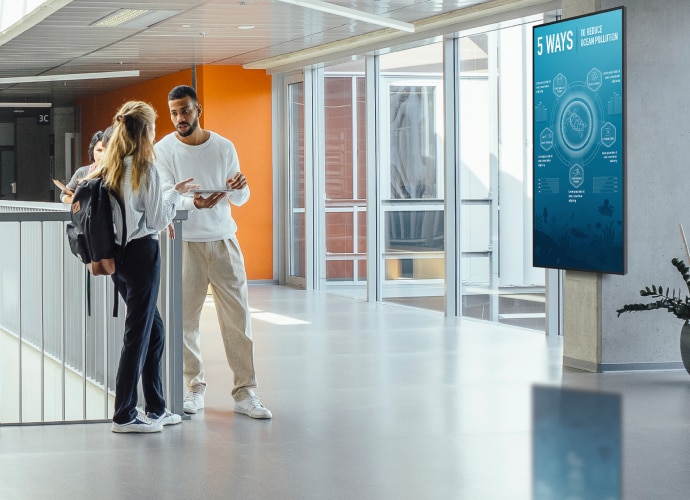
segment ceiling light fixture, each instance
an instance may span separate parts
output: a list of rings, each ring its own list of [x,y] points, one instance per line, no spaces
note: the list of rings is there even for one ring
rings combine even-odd
[[[59,75],[47,75],[23,77],[10,77],[0,78],[0,85],[18,84],[25,83],[35,83],[59,81],[88,80],[92,79],[115,78],[136,77],[140,76],[140,70],[131,70],[127,71],[100,72],[92,73],[65,74]]]
[[[362,21],[411,33],[415,31],[415,26],[413,24],[396,20],[350,8],[344,7],[319,0],[277,0],[281,2],[340,16]]]
[[[92,26],[109,28],[110,27],[145,28],[150,27],[174,16],[183,11],[179,10],[161,10],[139,9],[118,9],[110,14],[97,20],[90,24]]]
[[[91,24],[91,25],[101,27],[113,27],[122,25],[150,11],[149,10],[143,9],[120,9],[102,18]]]
[[[44,108],[48,107],[48,108],[52,107],[52,103],[48,102],[0,102],[0,108]]]

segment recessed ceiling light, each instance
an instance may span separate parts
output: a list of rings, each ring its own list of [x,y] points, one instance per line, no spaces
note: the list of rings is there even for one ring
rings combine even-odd
[[[112,27],[121,25],[138,17],[150,11],[143,9],[118,9],[118,10],[96,21],[92,25],[100,27]]]
[[[256,27],[253,25],[243,25],[236,27],[241,30],[246,30],[253,29]]]
[[[176,15],[183,11],[179,10],[161,10],[139,9],[118,9],[110,14],[91,23],[92,26],[103,27],[119,27],[142,28],[150,27]]]

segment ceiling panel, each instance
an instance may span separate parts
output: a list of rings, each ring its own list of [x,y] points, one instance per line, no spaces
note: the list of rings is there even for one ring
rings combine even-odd
[[[139,69],[142,75],[138,78],[93,80],[62,83],[0,84],[0,101],[44,98],[58,105],[68,105],[77,97],[88,96],[203,64],[247,64],[380,31],[384,28],[371,23],[323,13],[274,0],[199,0],[119,1],[74,0],[33,27],[0,46],[0,78]],[[413,22],[483,4],[510,4],[517,8],[541,0],[468,0],[452,1],[430,0],[331,0],[330,3],[400,21]],[[164,10],[179,10],[178,14],[148,28],[129,28],[125,26],[102,28],[91,25],[96,21],[122,8]],[[254,29],[239,29],[250,24]]]

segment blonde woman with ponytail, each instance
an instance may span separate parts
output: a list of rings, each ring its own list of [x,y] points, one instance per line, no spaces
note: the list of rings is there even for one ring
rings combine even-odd
[[[161,361],[164,350],[165,333],[163,323],[156,305],[159,289],[160,267],[160,251],[158,235],[173,219],[182,194],[199,186],[191,184],[192,178],[179,182],[171,189],[163,191],[154,163],[155,111],[149,104],[139,101],[129,101],[122,106],[115,117],[107,149],[98,167],[89,177],[99,176],[122,198],[125,208],[127,235],[123,261],[118,265],[112,278],[123,298],[127,308],[123,345],[116,380],[115,408],[112,427],[112,432],[158,432],[166,425],[180,423],[181,417],[168,411],[164,400],[161,376]],[[140,377],[146,402],[145,415],[137,411],[137,387]]]

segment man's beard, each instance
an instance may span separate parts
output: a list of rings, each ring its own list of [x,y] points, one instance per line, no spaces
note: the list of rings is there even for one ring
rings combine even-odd
[[[182,137],[186,137],[190,135],[195,131],[199,124],[199,121],[198,116],[189,126],[187,130],[184,133],[179,131],[179,129],[178,128],[178,132]]]

